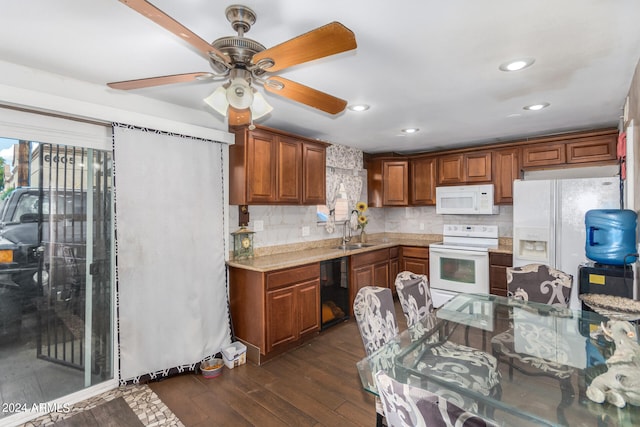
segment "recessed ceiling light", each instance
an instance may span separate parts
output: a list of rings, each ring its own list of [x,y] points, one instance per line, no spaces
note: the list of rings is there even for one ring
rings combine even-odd
[[[535,58],[522,58],[503,63],[499,67],[500,70],[505,71],[516,71],[521,70],[530,66],[535,62]]]
[[[417,132],[421,129],[417,128],[405,128],[400,131],[407,134],[412,134]]]
[[[356,104],[348,107],[349,110],[360,112],[361,111],[365,111],[369,109],[370,107],[369,105],[363,104]]]
[[[523,107],[524,110],[535,111],[541,110],[549,106],[550,106],[550,104],[546,102],[544,103],[542,103],[534,104]]]

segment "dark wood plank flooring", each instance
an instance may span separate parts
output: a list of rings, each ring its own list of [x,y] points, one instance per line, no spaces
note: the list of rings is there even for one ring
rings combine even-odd
[[[225,368],[222,375],[216,378],[207,379],[195,374],[185,374],[149,384],[151,388],[187,427],[240,426],[374,426],[376,419],[374,397],[363,390],[356,368],[356,362],[365,356],[363,345],[355,320],[351,319],[324,331],[303,345],[260,366],[249,363],[230,370]],[[398,303],[396,310],[401,330],[407,326]]]

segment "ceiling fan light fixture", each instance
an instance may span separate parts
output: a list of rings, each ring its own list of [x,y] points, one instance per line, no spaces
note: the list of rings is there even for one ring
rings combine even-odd
[[[248,82],[248,81],[242,78],[234,78],[226,91],[226,97],[229,104],[235,108],[240,110],[248,108],[252,105],[254,96],[253,91]]]
[[[204,99],[206,103],[223,116],[226,116],[229,103],[227,100],[226,88],[224,86],[220,86],[210,95]]]
[[[270,113],[274,108],[269,104],[267,102],[263,95],[259,92],[254,89],[253,102],[250,107],[252,115],[252,119],[255,120],[259,119],[264,116]]]

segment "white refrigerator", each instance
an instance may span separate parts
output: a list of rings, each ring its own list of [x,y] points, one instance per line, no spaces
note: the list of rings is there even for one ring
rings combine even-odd
[[[513,220],[513,266],[520,266],[532,263],[546,264],[572,275],[574,279],[570,303],[571,308],[580,309],[581,305],[578,296],[579,285],[578,266],[588,260],[585,254],[585,214],[590,209],[620,209],[619,177],[564,179],[550,180],[514,180]]]

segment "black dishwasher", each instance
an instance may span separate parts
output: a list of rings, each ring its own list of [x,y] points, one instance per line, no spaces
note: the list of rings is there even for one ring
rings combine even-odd
[[[322,323],[321,330],[328,328],[349,318],[349,286],[348,288],[349,274],[348,264],[349,257],[342,257],[321,262],[320,267],[321,303],[321,315]]]

